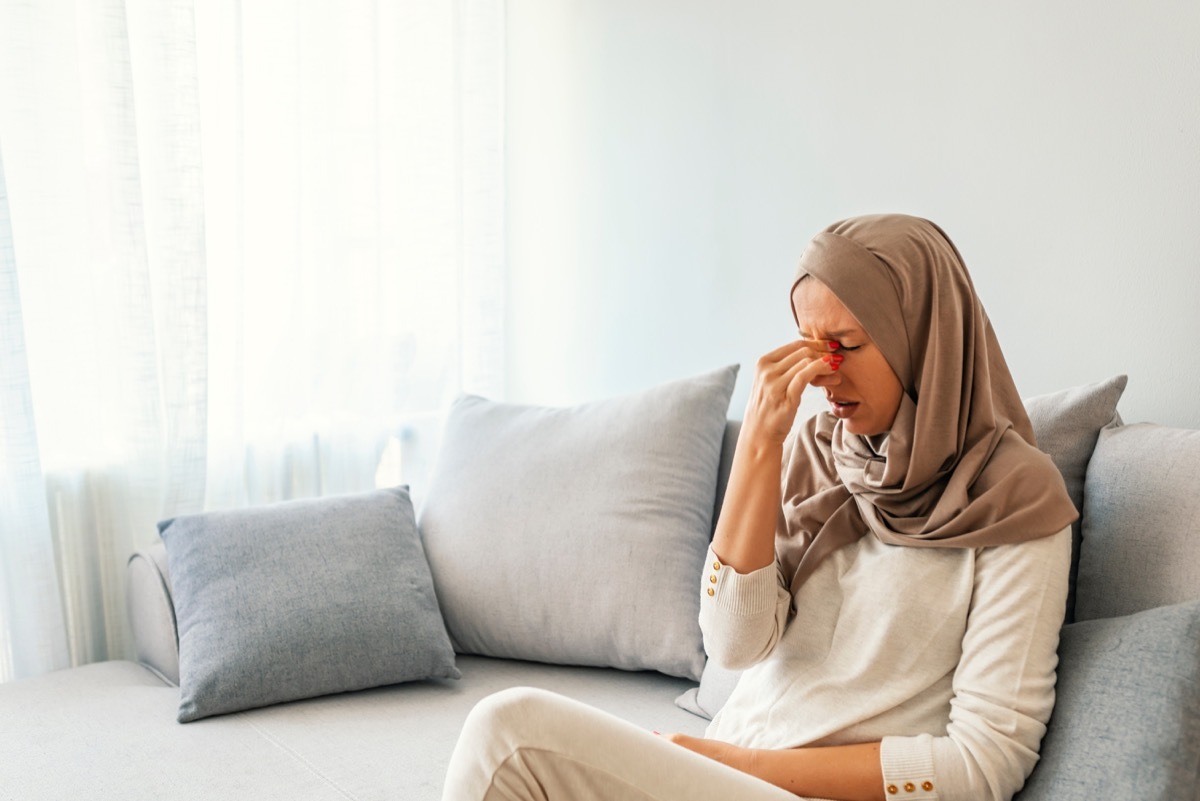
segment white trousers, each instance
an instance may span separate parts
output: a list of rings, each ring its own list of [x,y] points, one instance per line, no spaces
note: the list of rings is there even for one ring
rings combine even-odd
[[[576,701],[542,690],[515,687],[484,698],[469,714],[450,762],[442,801],[797,801],[797,796],[775,786],[697,754],[619,718]]]

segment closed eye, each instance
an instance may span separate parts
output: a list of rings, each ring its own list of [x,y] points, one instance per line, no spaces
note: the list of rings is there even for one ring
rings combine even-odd
[[[840,342],[839,352],[848,351],[854,351],[860,349],[863,345],[855,346],[848,346],[840,344],[843,337],[848,337],[856,338],[862,335],[861,332],[854,330],[842,330],[838,331],[823,332],[821,338]],[[808,332],[798,329],[797,330],[799,337],[806,340],[814,338]]]

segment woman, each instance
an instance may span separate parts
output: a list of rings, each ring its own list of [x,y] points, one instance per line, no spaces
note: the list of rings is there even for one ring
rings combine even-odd
[[[958,252],[942,231],[927,220],[882,214],[839,222],[814,238],[803,254],[790,299],[800,338],[760,358],[702,588],[700,621],[711,660],[746,672],[703,738],[657,737],[575,702],[535,691],[511,691],[484,701],[471,715],[451,762],[445,799],[796,799],[1010,799],[1031,772],[1053,704],[1057,640],[1065,606],[1071,523],[1076,516],[1058,471],[1034,445],[1032,430],[991,328]],[[792,431],[802,393],[809,385],[823,390],[831,408]]]

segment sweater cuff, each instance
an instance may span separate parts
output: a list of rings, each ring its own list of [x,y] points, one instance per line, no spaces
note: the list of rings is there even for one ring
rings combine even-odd
[[[773,564],[746,574],[737,573],[734,569],[722,563],[710,546],[707,555],[707,562],[702,581],[702,602],[714,604],[716,609],[724,614],[741,617],[752,617],[774,613],[777,600],[777,587],[776,570]]]
[[[900,801],[936,801],[938,797],[938,783],[934,775],[932,748],[932,738],[929,734],[910,737],[886,737],[882,739],[880,754],[886,797]]]

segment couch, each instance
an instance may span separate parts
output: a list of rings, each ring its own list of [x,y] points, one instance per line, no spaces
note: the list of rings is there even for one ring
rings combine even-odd
[[[137,660],[100,662],[0,685],[0,799],[68,798],[438,799],[447,762],[464,718],[475,703],[492,692],[519,685],[549,688],[610,711],[648,729],[701,734],[737,676],[705,664],[694,617],[704,556],[739,426],[725,418],[736,367],[633,395],[569,409],[539,409],[461,398],[450,412],[443,449],[416,527],[420,551],[403,559],[428,567],[451,655],[440,676],[383,679],[363,688],[314,685],[288,701],[261,695],[263,676],[283,676],[250,659],[257,689],[223,706],[210,706],[195,675],[204,660],[219,679],[231,660],[223,640],[195,638],[200,624],[180,581],[195,568],[167,520],[162,541],[130,557],[127,589]],[[1041,447],[1053,456],[1079,509],[1071,596],[1060,649],[1059,698],[1038,765],[1019,799],[1196,799],[1200,767],[1200,437],[1200,432],[1121,422],[1115,409],[1126,379],[1120,378],[1027,400]],[[320,596],[323,572],[309,573],[307,596]],[[320,544],[342,537],[336,525],[318,532]],[[296,578],[290,550],[273,550]],[[338,545],[342,561],[353,561],[351,546]],[[642,553],[661,538],[666,549]],[[261,627],[276,635],[282,621]],[[212,517],[191,517],[213,528]]]

